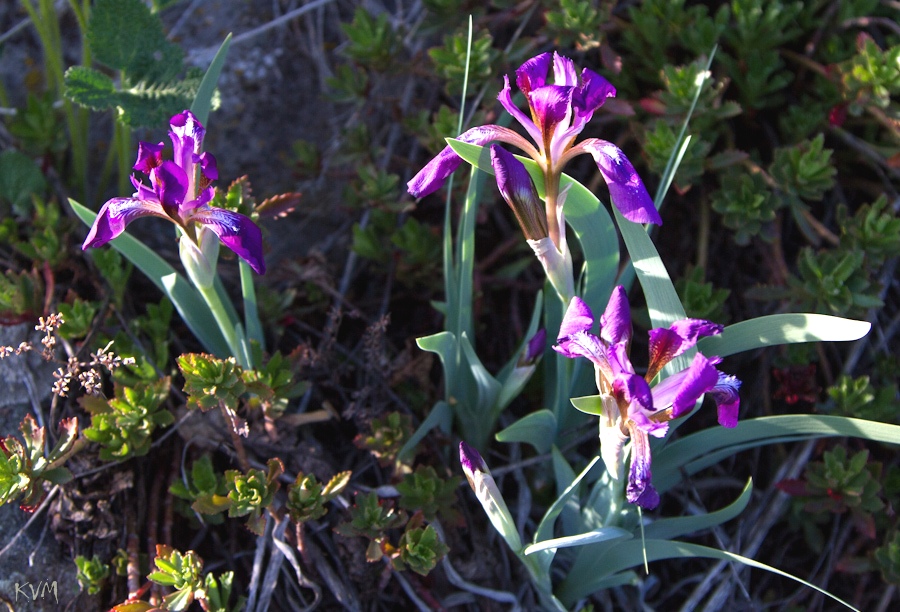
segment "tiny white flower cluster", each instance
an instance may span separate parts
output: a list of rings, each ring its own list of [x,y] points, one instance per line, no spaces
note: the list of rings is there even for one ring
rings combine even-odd
[[[58,396],[65,397],[69,391],[69,386],[74,379],[88,394],[97,395],[101,392],[102,379],[98,366],[104,368],[110,372],[123,365],[131,365],[135,363],[135,358],[123,358],[109,351],[112,341],[96,353],[92,353],[90,361],[82,362],[76,357],[70,357],[65,368],[58,368],[53,375],[56,379],[53,388],[53,393]]]
[[[135,363],[134,358],[122,358],[110,351],[111,342],[95,353],[91,353],[89,361],[82,361],[73,356],[68,359],[65,367],[58,368],[53,374],[55,381],[52,390],[55,395],[65,397],[73,380],[89,394],[96,395],[100,393],[102,386],[102,377],[99,368],[104,368],[109,372],[122,365],[131,365]],[[57,343],[56,331],[65,323],[62,313],[53,313],[40,319],[34,330],[45,333],[41,340],[43,357],[48,361],[54,358],[53,351]],[[0,359],[33,351],[36,347],[29,342],[23,341],[17,346],[0,346]]]

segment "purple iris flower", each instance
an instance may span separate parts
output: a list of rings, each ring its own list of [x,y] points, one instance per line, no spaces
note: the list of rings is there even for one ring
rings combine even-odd
[[[602,414],[600,418],[601,455],[611,476],[618,479],[624,467],[624,446],[627,439],[632,439],[631,466],[626,493],[628,501],[650,510],[659,504],[659,496],[652,484],[649,436],[664,437],[668,429],[668,422],[689,412],[704,393],[709,393],[717,404],[719,424],[733,428],[737,423],[740,381],[736,377],[724,374],[714,367],[722,360],[697,353],[688,367],[651,387],[650,383],[667,363],[695,345],[700,337],[722,333],[722,326],[705,320],[687,319],[677,321],[667,328],[652,329],[649,334],[649,365],[644,377],[636,374],[629,357],[632,328],[628,301],[623,286],[614,289],[606,310],[600,318],[600,336],[590,333],[595,318],[586,303],[578,297],[572,299],[562,322],[555,350],[567,357],[587,357],[594,365],[597,385],[602,401]]]
[[[661,218],[634,167],[621,150],[610,142],[594,138],[586,139],[575,145],[574,140],[606,99],[615,95],[616,89],[600,75],[586,68],[579,75],[571,59],[547,52],[526,61],[516,72],[516,84],[527,100],[529,110],[527,114],[513,104],[509,77],[504,77],[505,86],[498,96],[500,103],[527,130],[532,142],[510,129],[496,125],[486,125],[473,128],[460,135],[458,139],[472,144],[485,145],[493,140],[518,147],[536,162],[544,174],[546,190],[546,222],[552,242],[559,248],[561,228],[556,208],[562,168],[576,155],[591,154],[608,186],[613,204],[622,212],[623,216],[633,222],[661,224]],[[422,197],[440,189],[449,175],[460,166],[462,159],[448,146],[426,165],[408,184],[409,193],[416,197]],[[520,162],[510,155],[503,163],[516,167],[512,172],[526,172]],[[553,83],[548,82],[548,73],[552,67]]]
[[[164,143],[139,143],[138,154],[134,169],[149,176],[149,187],[133,176],[131,181],[137,191],[130,197],[113,198],[105,203],[98,214],[81,248],[100,247],[120,235],[132,220],[146,216],[162,217],[176,223],[182,231],[182,260],[186,249],[191,251],[188,258],[195,261],[205,261],[214,268],[215,261],[208,262],[210,254],[217,253],[217,244],[209,245],[215,238],[242,258],[258,274],[265,274],[261,232],[258,226],[247,217],[235,212],[209,205],[215,193],[211,183],[219,177],[213,154],[201,151],[205,130],[201,123],[188,109],[172,117],[169,135],[173,145],[173,160],[162,160]]]

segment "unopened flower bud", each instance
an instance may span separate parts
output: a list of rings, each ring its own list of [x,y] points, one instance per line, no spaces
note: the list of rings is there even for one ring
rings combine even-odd
[[[498,187],[502,196],[512,209],[522,230],[528,240],[539,240],[549,235],[545,211],[532,180],[524,165],[510,153],[497,145],[491,145],[491,162],[495,172]]]

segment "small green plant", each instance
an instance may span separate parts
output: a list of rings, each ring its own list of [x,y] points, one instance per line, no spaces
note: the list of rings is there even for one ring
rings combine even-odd
[[[400,451],[413,434],[412,420],[410,416],[396,411],[388,414],[383,418],[376,417],[371,420],[371,435],[358,434],[353,441],[357,446],[368,450],[378,459],[380,464],[384,466],[393,465],[398,468]]]
[[[72,473],[62,465],[77,449],[78,424],[76,419],[63,419],[60,423],[60,438],[51,450],[45,455],[45,427],[39,427],[32,415],[26,415],[20,424],[19,429],[22,435],[22,441],[10,435],[0,440],[0,505],[19,499],[22,509],[34,510],[45,495],[43,484],[47,482],[59,485],[72,479]]]
[[[318,481],[313,474],[305,475],[299,472],[294,483],[288,486],[286,508],[292,520],[298,523],[318,519],[325,515],[327,511],[326,504],[343,492],[349,483],[351,472],[345,471],[337,474],[324,485]]]
[[[283,463],[278,458],[272,458],[267,463],[267,470],[250,469],[246,474],[236,470],[226,470],[225,477],[229,517],[237,517],[248,516],[246,526],[255,534],[262,535],[265,524],[262,513],[272,505],[276,493],[280,487],[279,477],[284,471]]]
[[[220,359],[210,354],[183,354],[178,357],[177,361],[185,381],[183,389],[187,397],[188,407],[199,407],[203,412],[221,406],[233,412],[237,410],[241,397],[247,389],[242,376],[243,371],[234,358]]]
[[[209,454],[204,454],[193,463],[190,473],[184,475],[184,480],[175,480],[169,488],[170,493],[181,499],[191,503],[191,507],[194,511],[204,515],[204,521],[210,524],[221,524],[224,520],[222,513],[227,506],[227,491],[224,478],[215,471]]]
[[[205,612],[237,612],[243,608],[246,599],[240,596],[233,605],[229,605],[233,580],[233,572],[225,572],[217,577],[211,572],[202,577],[203,559],[194,551],[181,552],[169,546],[157,544],[154,562],[156,569],[148,575],[149,581],[173,590],[162,597],[162,602],[156,605],[137,599],[131,599],[112,608],[112,612],[179,612],[187,609],[196,600]]]
[[[171,425],[174,421],[174,415],[163,405],[169,396],[170,380],[167,376],[153,383],[139,383],[134,386],[116,385],[115,398],[108,400],[98,397],[85,396],[81,405],[92,415],[90,427],[84,431],[84,437],[101,445],[100,458],[106,461],[118,461],[133,457],[146,455],[150,448],[153,433],[157,428]]]
[[[378,71],[386,71],[392,66],[395,57],[402,48],[402,42],[398,34],[388,20],[388,14],[382,13],[376,18],[363,8],[358,6],[351,23],[342,25],[342,30],[349,40],[342,51],[346,56],[362,66]]]
[[[407,528],[398,542],[397,553],[392,559],[393,565],[398,569],[408,568],[419,574],[424,576],[430,573],[445,554],[449,551],[449,547],[441,541],[437,532],[432,525],[423,528],[419,527]]]
[[[405,512],[396,510],[389,501],[381,501],[375,491],[367,494],[358,494],[355,499],[355,503],[350,510],[351,520],[340,524],[336,528],[336,532],[347,537],[362,536],[370,540],[366,553],[366,561],[373,562],[380,560],[390,547],[387,532],[404,524],[407,520]]]
[[[439,512],[446,521],[453,523],[460,517],[454,506],[456,502],[456,490],[460,482],[460,477],[452,477],[446,480],[439,477],[433,467],[419,465],[413,473],[405,475],[402,482],[398,483],[397,489],[400,493],[399,505],[406,510],[421,512],[425,519],[430,521],[435,520]]]
[[[823,541],[814,524],[823,522],[830,514],[849,514],[858,531],[866,537],[875,538],[875,523],[873,514],[878,512],[885,506],[880,497],[882,464],[877,462],[869,462],[869,450],[862,450],[849,458],[845,447],[839,446],[824,453],[822,462],[813,462],[808,465],[803,480],[783,481],[777,485],[783,491],[798,498],[800,508],[814,520],[801,523],[808,540],[819,549]]]
[[[453,97],[457,97],[462,93],[466,67],[468,64],[468,83],[469,91],[476,91],[491,81],[494,75],[494,64],[499,60],[499,52],[493,46],[493,39],[490,34],[484,32],[471,41],[471,55],[467,53],[468,46],[466,33],[459,33],[445,37],[444,46],[430,49],[428,53],[433,63],[436,74],[445,81],[447,93]]]
[[[105,563],[95,554],[90,560],[83,556],[79,555],[75,559],[77,570],[76,578],[82,590],[86,590],[88,594],[93,595],[99,593],[103,587],[111,573],[111,569],[109,565]]]
[[[900,408],[895,400],[898,390],[896,384],[876,387],[872,384],[869,376],[865,375],[854,378],[844,375],[839,378],[835,385],[831,386],[827,391],[830,401],[823,408],[841,415],[883,422],[896,423],[900,417]]]
[[[717,321],[723,323],[727,322],[727,318],[724,312],[724,305],[730,294],[730,290],[717,288],[710,282],[704,282],[705,269],[698,267],[691,269],[686,275],[675,282],[675,288],[683,304],[686,315],[691,318]]]
[[[65,323],[61,325],[58,331],[59,336],[67,340],[86,337],[91,328],[93,320],[98,311],[99,304],[81,299],[76,297],[71,304],[65,303],[58,304],[58,311],[63,316]]]
[[[884,581],[895,586],[900,586],[900,532],[895,531],[890,539],[885,540],[885,544],[874,551],[874,559],[881,571]]]

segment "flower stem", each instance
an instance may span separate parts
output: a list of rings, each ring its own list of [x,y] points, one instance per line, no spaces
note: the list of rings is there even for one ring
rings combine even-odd
[[[197,288],[209,307],[230,349],[232,354],[242,368],[251,368],[250,364],[235,326],[235,322],[230,318],[215,288],[214,283],[207,286],[197,286]]]

